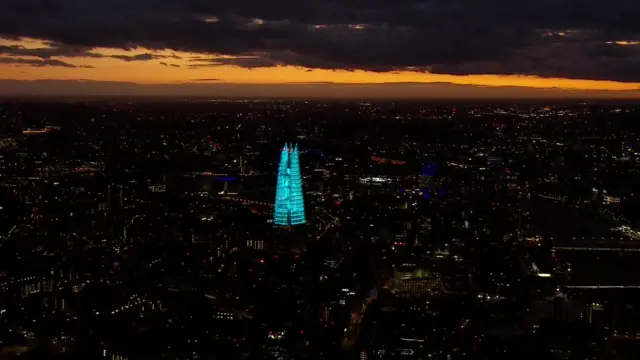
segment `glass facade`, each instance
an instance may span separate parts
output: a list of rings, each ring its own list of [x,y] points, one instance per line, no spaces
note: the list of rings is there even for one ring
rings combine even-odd
[[[297,145],[285,144],[282,150],[279,164],[275,204],[274,215],[274,224],[281,226],[290,226],[302,224],[306,222],[305,215],[302,182],[299,161],[299,153]]]

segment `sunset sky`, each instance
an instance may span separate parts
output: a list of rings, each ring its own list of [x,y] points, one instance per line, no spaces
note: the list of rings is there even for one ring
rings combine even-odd
[[[640,8],[633,0],[611,0],[605,7],[597,0],[561,1],[543,0],[523,3],[504,0],[362,1],[291,0],[262,2],[255,0],[214,1],[196,0],[7,0],[0,3],[0,94],[91,94],[283,96],[534,97],[576,96],[640,98]]]

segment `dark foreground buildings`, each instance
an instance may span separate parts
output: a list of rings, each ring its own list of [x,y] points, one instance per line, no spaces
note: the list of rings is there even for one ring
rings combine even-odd
[[[461,104],[409,102],[163,101],[135,99],[79,101],[3,101],[0,106],[11,127],[0,142],[0,359],[405,359],[639,359],[640,273],[637,256],[639,166],[638,107],[632,104],[532,103]]]

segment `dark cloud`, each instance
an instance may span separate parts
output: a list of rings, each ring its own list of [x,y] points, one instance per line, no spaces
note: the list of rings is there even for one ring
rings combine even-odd
[[[290,65],[312,68],[383,71],[417,70],[439,73],[475,74],[494,73],[627,81],[640,81],[640,45],[606,44],[613,40],[640,40],[640,8],[636,0],[563,0],[516,1],[508,0],[371,0],[367,1],[285,0],[266,1],[256,0],[211,1],[207,0],[7,0],[0,3],[0,35],[15,38],[22,36],[46,39],[70,48],[91,49],[95,47],[110,47],[128,50],[138,48],[195,52],[203,55],[190,58],[192,68],[225,65],[252,67]],[[121,60],[148,60],[148,56],[131,59],[123,56]],[[233,57],[213,59],[210,55],[230,55]]]
[[[132,55],[123,54],[107,55],[95,52],[91,48],[70,46],[63,44],[52,44],[48,47],[34,48],[28,48],[18,45],[0,45],[0,54],[12,56],[23,56],[34,57],[47,60],[58,57],[99,58],[113,58],[128,62],[135,61],[147,61],[155,59],[167,59],[165,58],[179,59],[178,55],[164,55],[147,53]],[[179,65],[171,64],[167,64],[167,66],[179,67]]]
[[[79,66],[74,65],[69,63],[54,59],[29,59],[13,57],[0,57],[0,63],[5,64],[23,65],[37,67],[55,67],[78,68],[92,68],[92,66],[85,65]]]
[[[145,54],[131,55],[114,55],[111,57],[125,61],[148,61],[154,59],[153,55],[149,53],[143,53]]]
[[[123,54],[103,56],[105,57],[109,57],[126,61],[130,62],[131,61],[147,61],[155,59],[165,59],[169,58],[174,59],[180,59],[180,57],[176,55],[163,55],[147,53],[142,54],[130,55]],[[176,66],[173,64],[168,64],[171,66]]]
[[[285,63],[271,59],[268,54],[264,54],[260,55],[250,55],[230,57],[220,58],[200,58],[196,60],[191,60],[190,63],[189,68],[211,67],[225,65],[231,65],[249,68],[270,67],[283,65]]]
[[[174,67],[178,68],[181,66],[177,64],[173,64],[164,62],[159,62],[160,64],[161,65],[169,67]]]
[[[34,48],[28,48],[18,45],[12,45],[8,46],[4,45],[0,45],[0,54],[15,56],[26,56],[35,57],[43,59],[49,59],[55,57],[74,57],[97,58],[105,57],[103,55],[91,52],[89,48],[83,48],[68,46],[61,44],[48,47]]]
[[[513,52],[507,61],[466,62],[459,64],[435,64],[432,71],[453,74],[465,74],[482,72],[515,75],[521,74],[549,77],[583,78],[600,80],[640,81],[640,46],[623,46],[596,41],[587,41],[573,42],[569,40],[545,44],[536,44]]]

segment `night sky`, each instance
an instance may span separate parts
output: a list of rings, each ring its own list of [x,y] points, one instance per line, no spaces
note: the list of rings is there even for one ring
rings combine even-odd
[[[403,0],[284,0],[278,1],[232,0],[1,0],[0,9],[0,93],[85,94],[280,96],[315,96],[534,97],[581,96],[640,98],[640,3],[636,0],[439,0],[425,1]]]

